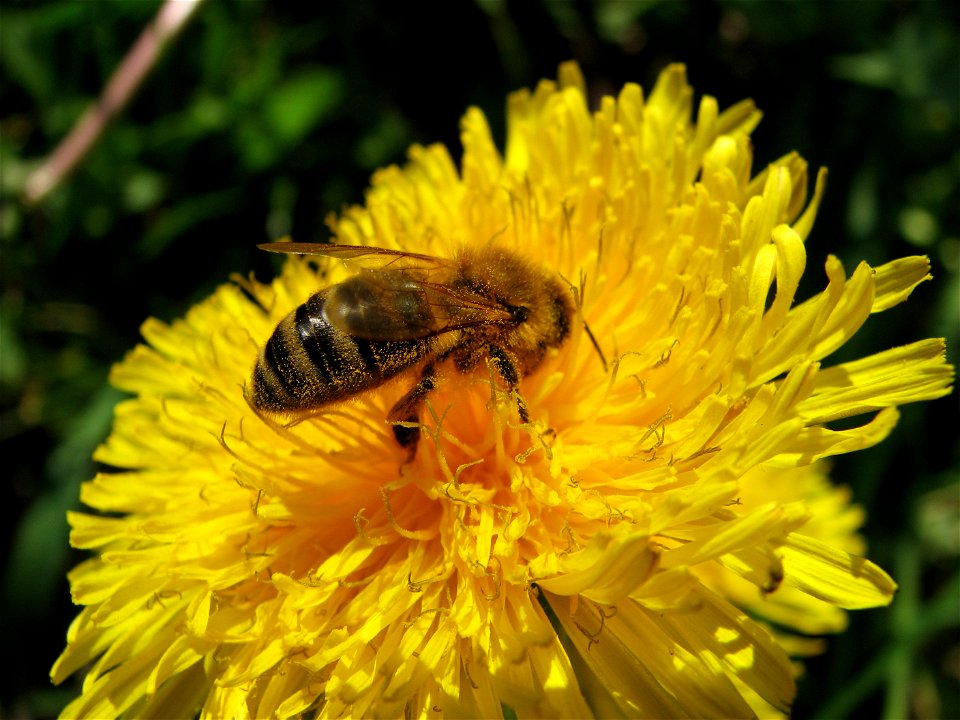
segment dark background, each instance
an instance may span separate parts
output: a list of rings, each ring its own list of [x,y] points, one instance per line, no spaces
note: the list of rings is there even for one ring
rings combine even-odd
[[[827,195],[809,244],[805,297],[825,286],[823,262],[828,252],[839,255],[850,273],[861,258],[875,265],[907,254],[929,254],[936,280],[921,286],[907,304],[875,317],[838,356],[848,358],[930,336],[948,336],[950,359],[957,360],[960,253],[960,132],[960,3],[855,1],[679,2],[501,0],[486,2],[271,2],[218,0],[204,5],[123,114],[77,171],[37,207],[21,202],[25,178],[58,143],[101,88],[160,4],[153,0],[51,0],[0,4],[0,438],[4,478],[0,523],[3,647],[9,669],[0,674],[0,716],[43,717],[55,714],[76,691],[76,682],[52,689],[46,676],[77,610],[71,605],[64,573],[83,556],[68,549],[64,512],[77,506],[78,486],[95,472],[90,453],[107,434],[118,393],[105,384],[109,367],[138,341],[138,326],[149,315],[172,321],[236,271],[268,280],[277,265],[254,245],[289,233],[302,242],[325,238],[324,217],[347,203],[360,202],[371,171],[402,159],[409,143],[444,142],[459,157],[458,120],[469,104],[484,109],[501,144],[506,92],[555,76],[559,61],[577,59],[594,93],[613,92],[625,81],[640,81],[648,91],[663,65],[683,60],[697,92],[715,95],[723,107],[752,96],[766,116],[754,136],[757,169],[792,149],[831,171]],[[870,557],[893,574],[902,587],[891,609],[852,613],[850,631],[831,640],[829,653],[808,663],[795,708],[796,717],[960,717],[960,503],[957,395],[906,409],[895,435],[875,449],[835,460],[835,474],[867,509]]]

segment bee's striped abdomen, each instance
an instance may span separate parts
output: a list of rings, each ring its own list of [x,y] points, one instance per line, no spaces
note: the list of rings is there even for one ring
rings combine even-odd
[[[382,384],[385,380],[417,363],[430,349],[430,340],[377,341],[354,337],[331,325],[324,312],[327,294],[325,290],[315,294],[281,321],[260,353],[253,375],[253,384],[250,400],[257,409],[280,412],[314,409]]]

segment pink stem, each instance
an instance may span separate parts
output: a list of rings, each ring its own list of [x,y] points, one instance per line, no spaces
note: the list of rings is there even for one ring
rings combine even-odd
[[[70,174],[102,135],[106,126],[126,105],[143,80],[156,63],[161,52],[181,30],[203,0],[165,0],[155,18],[144,30],[108,82],[98,102],[86,110],[68,134],[42,164],[28,178],[25,184],[24,199],[29,204],[37,204]]]

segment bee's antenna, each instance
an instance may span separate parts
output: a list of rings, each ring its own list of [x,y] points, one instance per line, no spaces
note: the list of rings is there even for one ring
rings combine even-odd
[[[583,325],[584,329],[593,346],[597,352],[602,364],[605,373],[608,372],[608,364],[604,354],[589,326],[584,318]]]

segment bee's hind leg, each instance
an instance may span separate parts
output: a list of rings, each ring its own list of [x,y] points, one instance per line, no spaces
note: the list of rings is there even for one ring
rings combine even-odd
[[[425,397],[436,388],[436,378],[433,364],[429,364],[424,368],[416,385],[397,401],[388,414],[387,421],[393,424],[392,428],[396,442],[410,453],[408,461],[413,459],[421,436],[421,431],[419,425],[420,413]],[[409,425],[398,423],[410,423]]]

